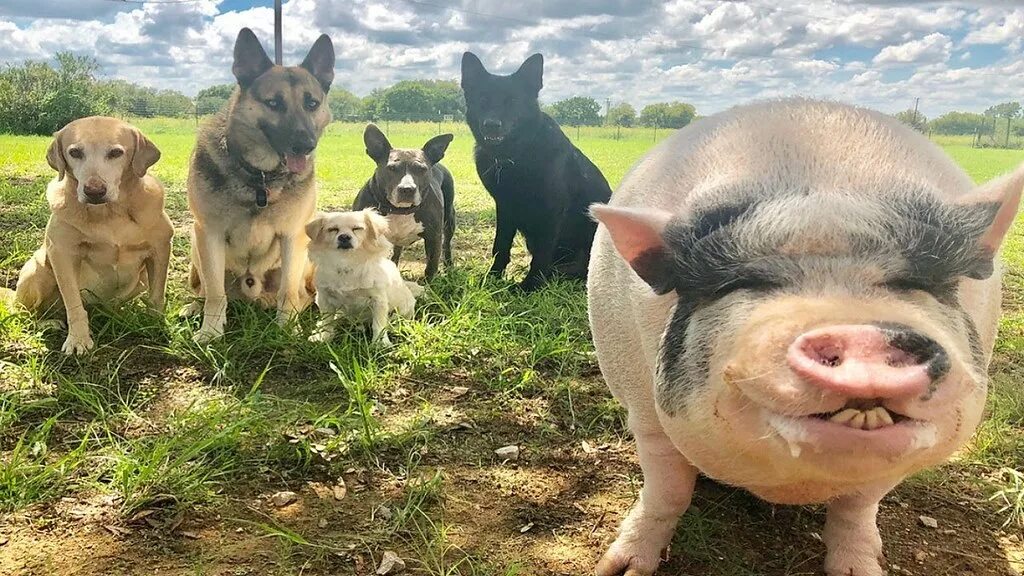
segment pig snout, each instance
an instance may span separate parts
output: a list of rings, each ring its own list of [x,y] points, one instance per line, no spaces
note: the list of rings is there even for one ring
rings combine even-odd
[[[937,381],[948,373],[950,363],[946,352],[937,342],[911,328],[900,325],[838,325],[813,330],[798,336],[788,349],[787,362],[792,370],[812,385],[851,398],[876,399],[890,399],[926,396]]]

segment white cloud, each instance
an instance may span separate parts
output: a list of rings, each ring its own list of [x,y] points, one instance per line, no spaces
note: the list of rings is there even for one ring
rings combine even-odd
[[[545,53],[545,102],[573,95],[632,102],[638,108],[655,100],[678,99],[693,102],[703,115],[754,98],[794,94],[829,97],[895,111],[918,95],[927,114],[957,108],[980,110],[1024,91],[1024,75],[1018,70],[1024,25],[1024,8],[980,7],[965,3],[909,3],[861,0],[792,0],[781,6],[762,0],[723,2],[711,0],[522,0],[454,0],[449,3],[394,0],[284,0],[285,62],[298,62],[321,31],[330,34],[337,51],[336,84],[360,94],[408,78],[458,78],[460,55],[467,49],[478,53],[490,70],[510,74],[532,52]],[[26,59],[50,59],[60,49],[97,57],[105,75],[192,94],[211,84],[231,81],[231,50],[239,28],[251,26],[269,49],[272,45],[272,11],[265,6],[224,13],[222,0],[206,0],[177,4],[124,4],[99,0],[31,0],[0,0],[0,62],[16,63]],[[968,46],[993,43],[1011,51],[996,61],[978,63],[987,51],[974,50],[967,68]]]
[[[908,63],[923,63],[944,62],[948,60],[953,47],[952,40],[944,34],[935,32],[922,38],[891,46],[886,46],[874,57],[873,62],[877,64]]]

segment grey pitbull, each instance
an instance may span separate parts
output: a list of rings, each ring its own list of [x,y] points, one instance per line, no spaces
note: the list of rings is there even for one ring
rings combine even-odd
[[[394,245],[392,260],[397,264],[403,250],[423,238],[427,260],[424,277],[429,281],[436,275],[442,253],[446,267],[452,266],[451,242],[455,227],[454,194],[454,182],[450,171],[439,163],[453,138],[453,134],[442,134],[431,139],[420,149],[395,149],[378,127],[371,123],[367,125],[364,134],[367,155],[377,163],[376,170],[357,195],[353,210],[360,210],[371,207],[387,217],[389,225],[388,238]]]

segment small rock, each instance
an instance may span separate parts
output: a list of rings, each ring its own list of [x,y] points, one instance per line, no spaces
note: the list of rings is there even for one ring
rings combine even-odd
[[[525,525],[521,527],[519,531],[524,534],[529,531],[533,528],[535,524],[532,522],[530,522]]]
[[[282,491],[274,494],[271,498],[272,504],[278,507],[283,507],[298,501],[298,496],[295,492],[287,491]]]
[[[197,533],[189,531],[181,531],[180,534],[184,537],[190,539],[196,540],[200,539],[200,535]]]
[[[584,453],[588,454],[592,454],[598,452],[597,448],[593,447],[588,441],[584,440],[581,442],[581,446]]]
[[[922,515],[923,516],[919,516],[919,520],[922,525],[929,528],[936,529],[938,528],[938,524],[937,520],[931,517]]]
[[[506,460],[517,460],[519,456],[520,452],[520,448],[515,445],[509,445],[497,449],[493,452],[498,456]]]
[[[385,551],[376,571],[377,576],[385,576],[402,572],[406,568],[406,564],[398,555],[391,551]]]
[[[914,557],[917,562],[922,564],[927,558],[927,553],[923,550],[916,550],[914,553]]]
[[[0,535],[0,546],[4,546],[5,545],[9,542],[9,538],[5,536]]]
[[[332,490],[335,500],[342,500],[346,497],[347,493],[347,487],[343,479],[339,477],[338,483],[334,486]]]
[[[326,518],[321,518],[318,522],[318,527],[322,529],[326,528],[328,526],[328,522]]]
[[[469,392],[469,388],[460,386],[455,386],[450,389],[454,397],[457,398],[463,396]]]
[[[377,516],[381,518],[382,520],[386,521],[390,521],[393,516],[393,514],[390,508],[386,506],[381,506],[377,511]]]

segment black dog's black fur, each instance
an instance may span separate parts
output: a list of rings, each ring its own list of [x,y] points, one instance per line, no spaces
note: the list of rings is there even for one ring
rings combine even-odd
[[[462,83],[467,105],[467,121],[476,140],[475,161],[479,177],[496,203],[497,225],[492,252],[494,259],[490,273],[501,277],[509,261],[511,246],[517,231],[522,233],[532,257],[530,268],[520,287],[528,291],[540,288],[553,272],[572,278],[586,278],[596,223],[589,217],[588,206],[594,202],[607,203],[611,195],[610,187],[599,169],[568,140],[554,120],[539,109],[538,94],[542,86],[543,58],[538,53],[527,59],[517,72],[506,77],[489,74],[474,54],[466,52],[462,60]]]

